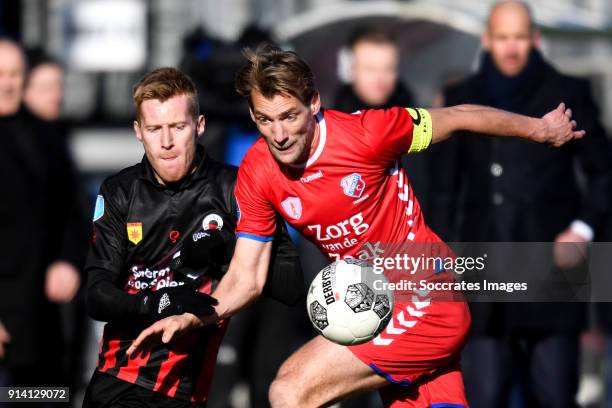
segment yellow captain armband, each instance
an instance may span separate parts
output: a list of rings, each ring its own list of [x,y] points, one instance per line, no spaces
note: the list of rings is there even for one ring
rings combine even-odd
[[[431,144],[432,138],[432,123],[430,114],[426,109],[420,108],[406,108],[412,118],[413,124],[412,144],[408,150],[408,153],[413,153],[423,151]]]

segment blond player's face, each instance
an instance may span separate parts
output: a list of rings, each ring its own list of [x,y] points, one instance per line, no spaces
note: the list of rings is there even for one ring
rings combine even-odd
[[[177,95],[163,102],[157,99],[144,100],[140,107],[140,121],[134,121],[134,129],[137,137],[143,144],[146,156],[153,168],[158,181],[163,184],[173,183],[181,180],[192,170],[197,138],[204,130],[204,117],[201,115],[196,119],[189,110],[189,97],[185,95]]]
[[[300,164],[306,161],[313,147],[316,125],[315,115],[319,112],[320,106],[319,94],[315,94],[310,105],[306,106],[298,99],[290,95],[277,94],[268,99],[255,89],[251,94],[251,116],[265,140],[274,158],[281,164]]]

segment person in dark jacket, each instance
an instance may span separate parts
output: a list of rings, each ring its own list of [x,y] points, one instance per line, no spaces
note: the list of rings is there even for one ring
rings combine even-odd
[[[65,372],[62,366],[65,345],[61,330],[61,322],[57,303],[70,300],[78,288],[78,283],[62,285],[61,280],[66,276],[58,265],[67,264],[77,265],[80,257],[78,247],[79,237],[69,233],[70,215],[79,201],[75,189],[75,174],[64,146],[53,127],[39,119],[22,106],[26,64],[23,52],[19,45],[3,38],[0,42],[0,131],[4,144],[0,152],[0,171],[5,177],[2,187],[0,209],[1,226],[0,231],[0,376],[7,385],[65,385]]]
[[[417,105],[413,92],[410,87],[400,79],[400,48],[396,38],[389,32],[376,27],[365,26],[357,29],[350,36],[347,45],[350,50],[351,59],[350,76],[350,83],[342,85],[337,89],[333,103],[330,107],[344,112],[351,113],[361,109],[387,109],[396,106],[408,107]],[[411,183],[425,205],[427,201],[427,194],[426,157],[416,154],[408,160],[405,155],[402,159],[402,166],[411,176]]]
[[[48,298],[60,304],[60,313],[63,324],[62,330],[67,347],[70,351],[65,357],[65,365],[70,377],[70,385],[75,388],[82,387],[82,374],[80,368],[83,362],[83,350],[87,333],[88,320],[85,305],[84,293],[81,289],[83,267],[87,252],[90,223],[88,216],[90,211],[85,192],[69,149],[69,140],[71,129],[70,122],[61,116],[64,96],[64,69],[59,61],[54,59],[39,48],[27,49],[28,71],[24,88],[24,104],[30,112],[40,119],[51,129],[50,133],[53,137],[53,145],[61,156],[60,160],[50,160],[73,177],[61,181],[66,190],[70,190],[68,195],[75,198],[71,207],[65,209],[65,220],[62,247],[62,256],[51,264],[47,269],[47,278],[45,284],[45,291]]]
[[[134,125],[136,136],[144,145],[145,155],[141,163],[123,170],[104,181],[97,198],[91,247],[86,266],[88,277],[88,306],[91,317],[106,322],[97,367],[86,393],[84,406],[91,407],[142,404],[146,406],[198,407],[205,405],[219,346],[224,334],[228,321],[199,330],[177,342],[168,342],[139,356],[129,356],[126,351],[138,333],[150,323],[171,315],[192,314],[212,314],[215,300],[209,295],[222,275],[233,253],[234,232],[240,212],[233,194],[238,168],[217,162],[208,156],[197,140],[204,130],[204,117],[200,115],[195,86],[189,77],[174,68],[161,68],[147,74],[135,87],[134,94],[137,116]],[[272,282],[265,290],[269,295],[287,303],[296,303],[303,295],[303,279],[297,253],[282,224],[277,231],[269,274]]]
[[[397,106],[413,106],[415,101],[412,92],[409,87],[402,82],[399,77],[399,68],[400,58],[399,47],[395,38],[385,31],[369,28],[360,28],[351,35],[348,43],[351,53],[351,66],[350,83],[342,85],[337,91],[332,108],[349,113],[361,109],[382,109]]]
[[[574,117],[588,133],[586,137],[556,150],[518,140],[461,136],[432,152],[432,189],[428,219],[444,239],[471,242],[555,242],[555,264],[561,268],[576,267],[581,260],[557,249],[565,242],[574,242],[583,249],[599,232],[611,202],[611,164],[610,149],[587,81],[562,74],[545,60],[538,48],[540,39],[529,9],[525,4],[517,1],[504,1],[493,6],[482,38],[483,52],[480,67],[475,75],[444,89],[445,105],[450,106],[462,103],[484,104],[530,116],[539,116],[564,100],[571,107]],[[488,303],[472,305],[473,320],[472,335],[465,352],[464,365],[468,398],[472,407],[504,406],[512,383],[517,378],[513,370],[519,365],[529,406],[574,407],[578,378],[579,334],[587,321],[584,304]],[[576,163],[587,180],[583,195],[575,170]]]

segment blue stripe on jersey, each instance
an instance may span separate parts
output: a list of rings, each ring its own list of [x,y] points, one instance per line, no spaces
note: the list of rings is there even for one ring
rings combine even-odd
[[[244,233],[239,233],[235,235],[238,239],[240,237],[247,238],[261,242],[268,242],[273,241],[274,237],[273,236],[267,237],[263,237],[256,235]]]
[[[390,375],[386,373],[374,364],[370,362],[369,367],[371,368],[379,375],[383,377],[388,381],[403,387],[408,387],[411,383],[412,382],[408,379],[397,380],[393,379]]]
[[[437,403],[430,405],[430,408],[466,408],[465,405],[452,403]]]

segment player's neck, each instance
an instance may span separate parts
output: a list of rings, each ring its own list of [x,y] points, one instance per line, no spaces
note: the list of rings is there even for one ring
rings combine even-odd
[[[315,120],[314,125],[314,134],[310,147],[308,157],[309,159],[314,153],[318,145],[320,136],[320,128],[318,120]]]
[[[286,166],[289,170],[294,169],[304,169],[308,161],[312,156],[316,150],[319,142],[320,136],[320,130],[319,121],[315,118],[313,126],[314,126],[313,131],[312,141],[308,147],[308,154],[303,161],[298,163],[292,164],[287,164]]]

